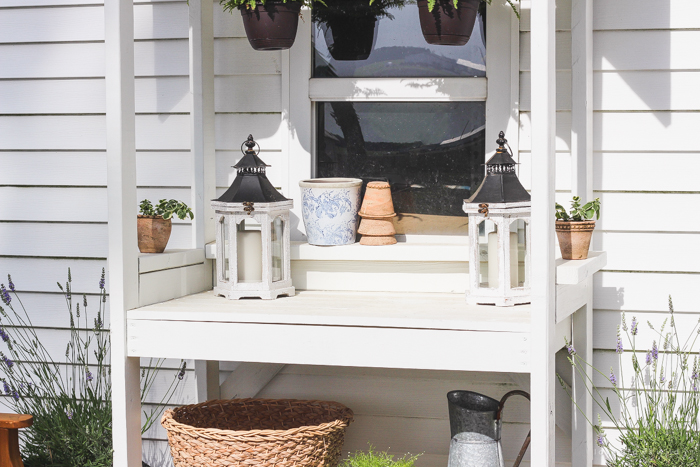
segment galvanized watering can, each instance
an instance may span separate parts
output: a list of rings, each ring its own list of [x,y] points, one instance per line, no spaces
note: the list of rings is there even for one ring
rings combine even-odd
[[[501,415],[506,400],[513,395],[520,395],[530,400],[528,392],[517,390],[509,392],[499,401],[475,392],[458,390],[447,393],[451,434],[451,438],[448,467],[505,467],[501,447]],[[527,436],[513,467],[519,466],[530,442],[530,432]]]

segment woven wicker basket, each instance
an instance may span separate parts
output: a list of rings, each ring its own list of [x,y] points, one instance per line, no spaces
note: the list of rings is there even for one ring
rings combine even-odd
[[[230,400],[214,400],[169,410],[164,413],[161,422],[167,431],[171,453],[176,467],[265,467],[269,466],[286,467],[317,466],[332,467],[337,465],[343,444],[345,429],[353,419],[353,412],[343,405],[335,402],[309,400],[234,399]]]

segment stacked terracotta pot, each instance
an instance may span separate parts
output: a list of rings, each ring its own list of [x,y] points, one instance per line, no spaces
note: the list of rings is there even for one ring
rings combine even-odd
[[[397,242],[394,236],[396,232],[393,223],[392,218],[396,216],[393,205],[389,183],[376,181],[368,183],[362,205],[359,214],[362,219],[358,231],[362,236],[359,244],[376,246],[396,244]]]

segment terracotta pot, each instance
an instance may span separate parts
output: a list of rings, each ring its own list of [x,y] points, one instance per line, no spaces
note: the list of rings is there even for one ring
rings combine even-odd
[[[573,260],[587,259],[592,234],[595,227],[595,221],[555,221],[555,227],[563,260],[564,259]]]
[[[374,181],[368,183],[362,205],[359,214],[362,217],[382,218],[391,217],[395,217],[395,213],[391,195],[390,185],[386,182]]]
[[[269,51],[289,49],[294,43],[296,34],[301,3],[294,1],[283,2],[272,0],[267,0],[264,6],[259,2],[254,10],[243,6],[239,7],[243,20],[244,27],[250,44],[255,50]]]
[[[428,0],[418,0],[419,16],[422,32],[425,39],[429,44],[459,46],[467,43],[471,35],[476,18],[480,0],[460,0],[455,10],[452,0],[437,0],[432,12],[428,11]]]
[[[358,231],[361,235],[380,236],[393,236],[396,232],[392,220],[389,218],[376,219],[368,218],[362,218]]]
[[[397,240],[392,236],[373,236],[363,235],[360,240],[360,245],[371,246],[382,246],[396,244]]]
[[[162,253],[165,249],[171,234],[172,224],[172,219],[165,220],[160,216],[148,216],[138,215],[137,222],[138,242],[138,246],[141,253]]]

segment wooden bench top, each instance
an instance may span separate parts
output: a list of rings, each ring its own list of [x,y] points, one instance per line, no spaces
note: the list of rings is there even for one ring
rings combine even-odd
[[[33,416],[24,414],[0,414],[0,429],[12,429],[25,428],[31,426],[33,422]]]

